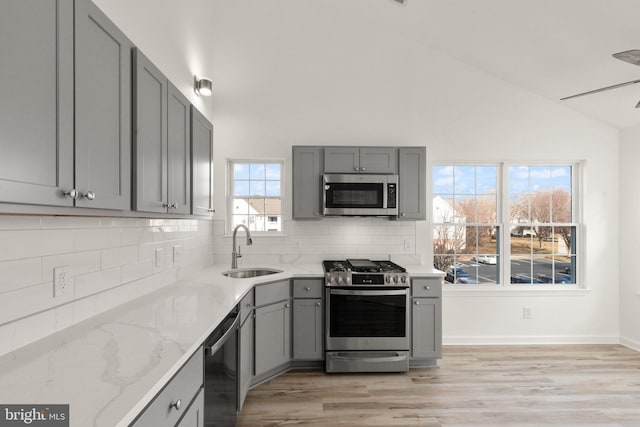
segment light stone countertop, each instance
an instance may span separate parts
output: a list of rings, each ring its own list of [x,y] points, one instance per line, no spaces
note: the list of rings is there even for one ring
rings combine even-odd
[[[261,277],[244,279],[231,279],[219,274],[228,269],[228,265],[212,265],[177,282],[10,353],[0,357],[0,404],[70,404],[70,426],[127,426],[189,358],[229,312],[254,285],[298,277],[323,277],[321,264],[295,265],[268,265],[284,272]],[[438,276],[444,274],[430,267],[413,265],[407,270],[414,276]]]

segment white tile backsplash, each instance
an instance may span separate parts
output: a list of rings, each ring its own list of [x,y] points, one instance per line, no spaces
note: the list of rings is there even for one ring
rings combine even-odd
[[[204,268],[213,262],[213,222],[208,220],[182,219],[111,218],[92,217],[0,215],[0,355],[94,316],[99,313],[169,284],[186,274]],[[69,266],[70,293],[57,298],[53,296],[53,268],[61,266]],[[162,268],[154,270],[153,259],[155,248],[162,248],[164,253]],[[182,245],[183,255],[179,263],[173,263],[173,245]]]

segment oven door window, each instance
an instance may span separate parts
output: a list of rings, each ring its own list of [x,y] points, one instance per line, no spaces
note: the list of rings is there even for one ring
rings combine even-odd
[[[383,208],[384,200],[384,184],[380,183],[329,183],[326,189],[326,208]]]
[[[338,294],[334,291],[330,295],[330,318],[329,333],[331,337],[406,337],[406,313],[407,296],[406,292],[399,295],[384,295],[384,291],[344,291]],[[355,294],[346,294],[351,292]]]

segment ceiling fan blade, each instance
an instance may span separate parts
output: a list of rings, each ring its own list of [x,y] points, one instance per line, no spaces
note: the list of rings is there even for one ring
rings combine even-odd
[[[617,59],[634,65],[640,66],[640,50],[629,50],[624,52],[614,53],[612,56]]]
[[[566,100],[578,97],[597,93],[605,91],[635,84],[640,83],[640,79],[636,79],[638,80],[634,80],[605,87],[573,95],[566,97],[560,99],[562,100]]]

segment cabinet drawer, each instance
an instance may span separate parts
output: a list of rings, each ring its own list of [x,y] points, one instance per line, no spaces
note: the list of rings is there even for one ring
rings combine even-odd
[[[133,425],[135,427],[151,427],[175,425],[183,414],[186,409],[197,394],[203,384],[203,349],[201,346],[196,352],[183,366],[173,378],[169,381],[164,389],[157,395],[149,406],[145,409],[140,417]],[[180,400],[180,410],[171,406]]]
[[[324,279],[293,279],[293,298],[322,298],[324,283]]]
[[[240,323],[242,324],[253,309],[253,288],[243,298],[240,303]]]
[[[416,278],[412,279],[411,283],[412,291],[412,296],[417,297],[441,297],[442,293],[442,278],[438,277],[432,278]]]
[[[255,305],[260,306],[276,302],[285,300],[290,298],[290,284],[288,280],[262,285],[255,286]]]

